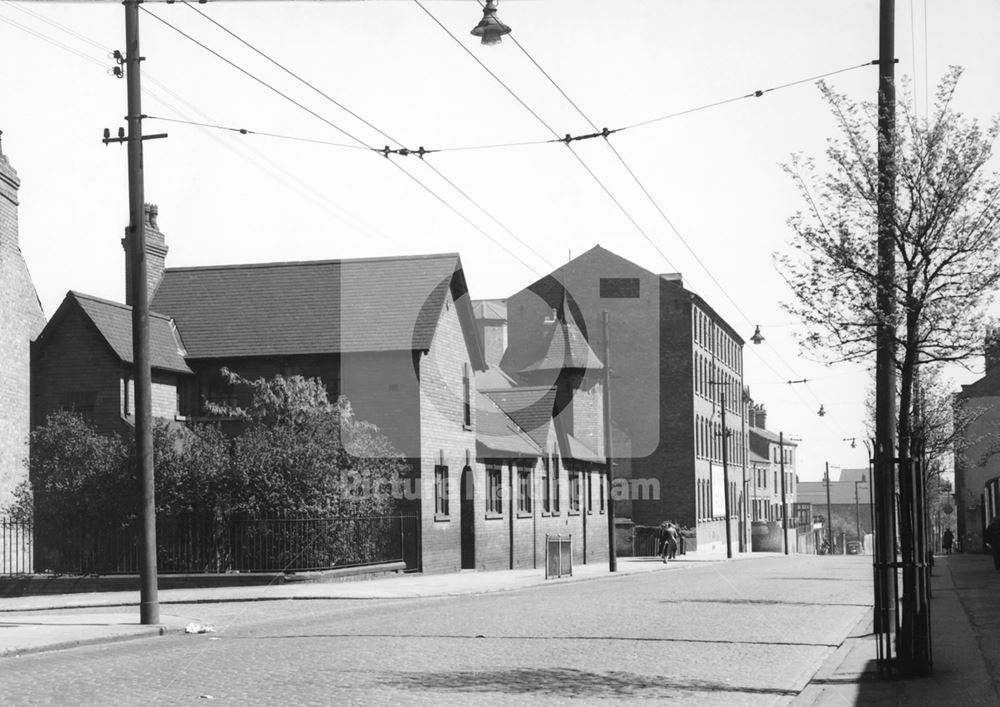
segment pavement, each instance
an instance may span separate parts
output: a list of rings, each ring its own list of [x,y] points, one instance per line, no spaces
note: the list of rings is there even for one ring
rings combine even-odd
[[[0,600],[0,662],[6,657],[63,649],[75,646],[142,638],[183,631],[193,620],[177,613],[191,610],[190,604],[301,599],[375,600],[475,595],[612,578],[605,562],[575,567],[573,577],[545,580],[542,569],[492,572],[462,572],[443,575],[409,575],[333,584],[287,584],[264,587],[224,587],[160,590],[161,624],[154,627],[138,625],[138,592],[126,592],[39,596]],[[787,699],[793,705],[1000,705],[1000,576],[987,555],[938,556],[932,577],[933,675],[924,678],[884,680],[877,673],[870,610],[846,637],[836,639],[830,653],[800,693]],[[726,562],[725,557],[692,553],[664,566],[657,558],[620,558],[618,575],[685,571],[707,562]],[[756,553],[734,557],[741,562],[775,555],[771,553]],[[108,613],[108,607],[122,607],[121,612]]]
[[[872,631],[872,617],[870,613],[859,623],[839,647],[823,664],[803,691],[790,703],[796,707],[808,705],[823,707],[847,705],[931,705],[994,706],[1000,704],[1000,572],[994,569],[991,557],[976,553],[936,557],[931,580],[932,673],[924,677],[908,679],[883,679],[878,673],[876,661],[877,648]]]
[[[347,582],[278,584],[269,585],[165,589],[159,590],[160,624],[140,625],[137,607],[140,599],[138,590],[30,596],[0,599],[0,658],[64,649],[84,645],[151,637],[184,630],[197,619],[171,614],[169,606],[215,603],[293,600],[364,600],[425,598],[481,594],[512,591],[542,585],[612,578],[606,561],[573,567],[572,576],[546,580],[543,569],[480,572],[470,571],[436,575],[406,574]],[[619,558],[617,575],[662,571],[680,571],[700,563],[726,561],[724,554],[688,553],[664,565],[658,558]],[[754,553],[734,556],[733,560],[748,560],[778,554],[774,553]],[[101,613],[67,613],[67,610],[85,610],[89,608],[106,610]],[[122,607],[121,613],[105,613],[108,607]]]

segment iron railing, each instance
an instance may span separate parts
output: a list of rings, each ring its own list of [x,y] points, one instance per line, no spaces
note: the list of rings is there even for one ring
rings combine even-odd
[[[33,533],[30,523],[0,517],[0,576],[28,574],[32,572],[32,557]]]
[[[407,570],[418,568],[418,521],[412,516],[289,518],[214,517],[205,513],[157,517],[157,564],[159,573],[283,572],[319,570],[405,561]],[[37,529],[35,563],[37,570],[75,574],[134,574],[140,571],[138,522],[126,521]]]

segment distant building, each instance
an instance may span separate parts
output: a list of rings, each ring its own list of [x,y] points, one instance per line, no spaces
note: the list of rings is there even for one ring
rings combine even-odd
[[[27,477],[28,438],[30,430],[30,343],[46,323],[43,312],[19,244],[18,205],[20,181],[17,173],[4,153],[0,143],[0,511],[11,502],[14,489]]]
[[[956,407],[962,409],[971,421],[956,444],[955,465],[955,487],[957,536],[965,550],[985,551],[983,532],[987,523],[984,493],[988,482],[1000,476],[1000,364],[1000,330],[992,329],[986,336],[984,349],[985,359],[985,375],[970,385],[963,385],[955,400]]]
[[[782,445],[782,436],[766,428],[766,409],[762,403],[751,407],[748,417],[749,453],[748,476],[749,487],[748,494],[752,520],[782,521],[782,494],[783,488],[790,524],[792,519],[791,512],[792,505],[799,499],[797,495],[798,487],[796,471],[797,443],[785,437]],[[784,487],[781,478],[782,454],[784,458]]]
[[[597,246],[507,299],[508,347],[500,363],[504,372],[516,381],[537,383],[546,376],[533,368],[563,307],[593,352],[603,352],[602,311],[608,311],[614,375],[611,392],[613,421],[623,440],[615,439],[615,457],[631,463],[616,466],[615,479],[629,475],[628,493],[616,507],[616,516],[630,518],[638,525],[656,525],[667,518],[696,529],[698,548],[723,548],[726,541],[725,501],[728,492],[734,550],[739,540],[738,491],[742,485],[746,445],[742,397],[743,385],[742,338],[703,298],[685,288],[679,274],[657,274]],[[724,444],[729,468],[729,488],[725,486],[722,462]],[[722,430],[722,400],[726,409],[726,431]]]
[[[823,517],[825,523],[824,528],[831,527],[834,539],[839,545],[842,534],[849,540],[863,540],[864,536],[872,533],[871,498],[871,486],[868,468],[846,469],[841,470],[838,478],[829,480],[829,511],[827,504],[827,487],[824,481],[798,483],[798,502],[811,504],[813,520]],[[844,549],[838,546],[838,552]]]

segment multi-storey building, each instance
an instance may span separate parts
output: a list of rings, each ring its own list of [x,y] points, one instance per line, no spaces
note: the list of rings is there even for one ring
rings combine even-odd
[[[738,490],[742,484],[746,445],[744,427],[742,338],[702,297],[685,288],[679,274],[656,274],[605,249],[597,246],[507,299],[508,347],[501,364],[507,374],[517,377],[538,355],[562,302],[595,352],[604,351],[602,313],[608,311],[610,348],[614,374],[611,393],[613,426],[627,438],[624,445],[615,441],[615,457],[625,456],[620,450],[627,449],[631,468],[624,463],[616,467],[616,477],[628,473],[627,484],[616,485],[616,514],[642,525],[654,525],[668,519],[696,529],[698,547],[722,548],[725,544],[727,494],[733,549],[739,547]],[[723,464],[728,464],[728,489]]]

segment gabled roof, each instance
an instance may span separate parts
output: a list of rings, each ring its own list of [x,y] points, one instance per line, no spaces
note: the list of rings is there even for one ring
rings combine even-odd
[[[120,361],[129,364],[133,364],[133,349],[130,306],[70,290],[55,314],[38,337],[38,342],[41,346],[71,310],[78,309],[87,318]],[[149,320],[150,358],[152,368],[169,371],[185,373],[192,372],[185,362],[183,345],[170,318],[150,311]]]
[[[475,334],[472,309],[459,255],[453,254],[180,268],[167,268],[153,298],[152,307],[172,315],[183,336],[190,358],[211,358],[394,351],[429,351],[449,290],[454,300],[474,370],[485,368],[481,347]]]
[[[962,398],[991,397],[1000,396],[1000,366],[995,366],[986,371],[983,377],[969,385],[962,385],[957,397]]]
[[[577,324],[570,308],[566,306],[566,296],[564,291],[555,322],[551,329],[549,340],[544,353],[541,358],[521,368],[520,373],[529,373],[537,371],[559,371],[567,369],[602,370],[604,365],[594,352]]]
[[[762,439],[775,443],[781,442],[781,436],[778,434],[764,428],[758,427],[747,427],[748,431],[751,436],[756,436]],[[789,437],[785,436],[783,439],[783,446],[791,448],[795,448],[799,445],[796,441],[792,441]]]
[[[473,309],[474,315],[477,320],[498,320],[506,321],[507,317],[507,307],[505,299],[483,299],[473,301]]]
[[[567,433],[564,436],[564,448],[561,450],[564,457],[584,461],[601,463],[605,463],[606,459],[597,455],[597,453],[571,434]]]
[[[497,367],[491,367],[483,371],[476,372],[475,377],[476,388],[481,390],[490,389],[513,388],[516,382],[501,369]]]
[[[539,445],[507,415],[484,393],[478,391],[477,396],[476,421],[477,425],[476,434],[476,442],[490,451],[519,456],[540,457],[543,453]]]
[[[486,396],[505,414],[509,417],[542,449],[546,448],[554,412],[556,392],[553,386],[536,386],[480,391]]]
[[[810,503],[817,506],[825,506],[827,499],[826,484],[820,480],[815,482],[799,482],[796,486],[795,492],[797,502]],[[830,482],[830,504],[834,505],[855,504],[855,484],[851,482],[841,482]],[[870,505],[870,492],[867,482],[857,484],[857,502],[860,507]],[[825,513],[824,509],[821,513]]]

